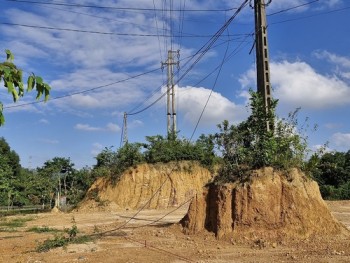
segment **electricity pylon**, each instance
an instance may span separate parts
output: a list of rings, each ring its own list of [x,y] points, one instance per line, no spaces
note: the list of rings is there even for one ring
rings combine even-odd
[[[162,66],[167,66],[167,130],[168,138],[175,138],[176,132],[176,121],[177,123],[176,116],[176,107],[175,98],[176,100],[175,94],[174,79],[173,66],[176,65],[179,67],[179,60],[175,61],[173,55],[177,53],[177,58],[179,58],[179,50],[175,51],[169,50],[168,53],[168,57],[166,61],[167,62],[162,62]]]

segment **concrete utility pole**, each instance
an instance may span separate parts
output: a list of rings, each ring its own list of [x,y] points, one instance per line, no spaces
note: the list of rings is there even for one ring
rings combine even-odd
[[[176,65],[179,67],[179,61],[174,61],[174,59],[173,54],[177,54],[177,59],[179,56],[179,51],[180,50],[176,51],[169,50],[168,53],[168,58],[166,62],[162,62],[162,66],[166,65],[167,67],[167,130],[168,138],[175,138],[176,132],[176,111],[175,94],[174,79],[173,66]]]
[[[265,7],[270,4],[272,0],[267,0],[267,4],[264,0],[254,0],[255,24],[255,30],[256,52],[257,81],[257,89],[263,98],[266,111],[269,111],[271,106],[271,97],[272,99],[271,90],[270,78],[269,63],[269,56],[267,36],[267,28]],[[272,123],[267,123],[267,130],[272,129]]]

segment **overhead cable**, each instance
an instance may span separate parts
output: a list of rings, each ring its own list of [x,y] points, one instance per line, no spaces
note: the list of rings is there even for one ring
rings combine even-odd
[[[96,87],[72,93],[66,94],[61,96],[53,97],[55,98],[50,98],[50,101],[56,100],[72,96],[89,92],[103,88],[117,84],[128,81],[132,79],[138,78],[138,77],[152,73],[161,69],[157,68],[152,70],[135,75],[129,77],[121,80]],[[4,109],[14,108],[26,106],[36,104],[44,102],[42,101],[34,101],[29,103],[17,104],[13,105],[4,107]]]
[[[273,13],[267,14],[267,16],[271,16],[282,13],[287,12],[291,10],[299,8],[305,6],[310,5],[314,3],[319,2],[319,0],[316,0],[312,1],[302,4],[292,7],[278,11]]]
[[[213,36],[210,40],[205,43],[195,54],[194,56],[198,56],[197,58],[189,67],[178,79],[174,84],[175,85],[181,81],[193,68],[210,49],[226,29],[229,25],[241,11],[248,3],[248,0],[245,0],[242,4],[230,18]],[[149,105],[142,109],[136,112],[127,113],[127,115],[135,115],[141,113],[145,111],[154,105],[163,98],[166,94],[166,92],[162,94],[162,95]],[[190,60],[189,61],[185,63],[188,64]]]
[[[5,1],[14,2],[32,4],[47,5],[64,6],[73,7],[86,8],[107,9],[111,10],[132,11],[164,11],[161,9],[148,8],[132,7],[127,7],[105,6],[92,5],[78,4],[73,4],[61,2],[54,2],[52,1],[48,2],[40,1],[18,0],[7,0]],[[180,12],[225,12],[235,10],[239,9],[234,7],[232,7],[234,8],[222,9],[190,9],[184,10],[180,8],[181,9],[174,9],[171,11]]]
[[[73,32],[82,33],[98,34],[105,35],[127,36],[136,37],[158,37],[171,38],[176,37],[197,38],[206,38],[213,37],[213,35],[198,35],[186,34],[186,32],[184,36],[183,32],[181,35],[161,34],[151,34],[129,33],[125,33],[109,32],[97,31],[87,30],[75,29],[67,28],[63,28],[44,26],[32,25],[15,23],[1,22],[0,21],[0,25],[13,26],[17,26],[29,28],[42,29]],[[235,35],[239,37],[240,34]]]
[[[302,16],[295,18],[288,19],[280,21],[269,23],[269,25],[282,24],[280,23],[292,22],[294,21],[306,19],[319,16],[325,15],[342,11],[350,9],[350,6],[346,6],[348,7],[345,7],[328,11],[324,12],[317,13],[312,15],[304,16]]]

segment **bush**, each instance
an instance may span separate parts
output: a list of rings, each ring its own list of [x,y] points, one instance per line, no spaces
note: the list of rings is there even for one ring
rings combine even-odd
[[[218,125],[220,131],[214,135],[215,141],[219,150],[222,154],[224,163],[219,173],[219,177],[216,178],[216,182],[228,182],[243,178],[250,170],[267,166],[271,166],[282,170],[286,170],[292,167],[297,168],[304,168],[304,160],[307,154],[307,138],[303,137],[302,130],[298,131],[297,110],[289,115],[287,119],[276,120],[275,111],[278,101],[272,99],[270,110],[266,110],[262,97],[256,92],[250,91],[251,97],[250,102],[251,114],[247,120],[237,125],[230,125],[228,121],[224,121],[223,123]]]

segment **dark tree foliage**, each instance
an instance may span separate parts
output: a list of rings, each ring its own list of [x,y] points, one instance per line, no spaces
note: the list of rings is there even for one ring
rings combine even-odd
[[[7,142],[6,141],[2,136],[0,139],[0,156],[2,156],[2,162],[4,162],[11,167],[12,173],[11,171],[11,176],[13,176],[15,177],[19,175],[21,167],[20,164],[20,159],[17,153],[11,149]]]
[[[311,157],[308,163],[312,170],[311,170],[313,178],[318,182],[322,196],[326,199],[350,199],[350,150],[347,152],[329,152],[324,154],[320,157],[315,155]]]
[[[20,161],[19,157],[16,152],[12,150],[4,138],[0,138],[0,205],[12,206],[18,197],[20,192],[16,188],[16,184],[20,178],[20,174],[21,170]]]

